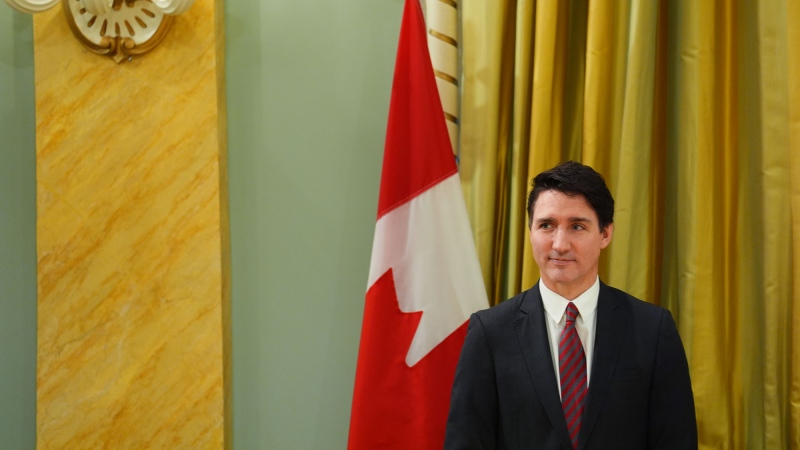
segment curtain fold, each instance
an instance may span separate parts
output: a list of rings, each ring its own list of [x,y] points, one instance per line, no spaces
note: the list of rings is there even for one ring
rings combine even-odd
[[[753,449],[800,448],[800,6],[797,2],[697,1],[611,1],[499,0],[495,2],[466,2],[463,7],[463,72],[461,172],[489,297],[493,305],[534,284],[539,276],[529,248],[525,202],[532,176],[569,158],[591,165],[604,175],[616,201],[614,241],[601,257],[600,276],[605,282],[672,310],[687,351],[696,401],[701,449]]]
[[[495,2],[467,2],[462,5],[462,43],[469,51],[462,51],[462,81],[469,80],[469,89],[462,88],[461,100],[460,157],[459,172],[480,262],[490,302],[498,285],[498,273],[507,269],[495,266],[498,256],[504,253],[497,243],[502,242],[507,216],[507,162],[510,136],[511,102],[513,94],[514,59],[513,42],[515,38],[516,2],[499,0]]]
[[[792,222],[790,227],[791,237],[792,260],[790,314],[789,343],[790,349],[788,361],[790,362],[789,409],[789,423],[795,425],[790,427],[788,442],[790,448],[800,448],[800,411],[800,260],[800,203],[800,75],[800,16],[800,2],[789,2],[783,24],[787,29],[787,62],[789,115],[788,119],[789,141],[789,167]]]

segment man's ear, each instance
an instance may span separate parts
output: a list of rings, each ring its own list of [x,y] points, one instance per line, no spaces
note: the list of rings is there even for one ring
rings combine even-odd
[[[615,224],[611,223],[606,226],[601,232],[601,249],[606,248],[610,243],[613,235],[614,225]]]

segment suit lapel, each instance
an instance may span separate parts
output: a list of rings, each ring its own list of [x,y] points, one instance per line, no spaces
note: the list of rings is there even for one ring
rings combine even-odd
[[[591,376],[587,401],[579,437],[578,450],[584,447],[601,410],[606,397],[618,358],[626,326],[629,319],[629,312],[622,305],[611,289],[601,282],[597,310],[595,342]]]
[[[543,305],[538,283],[525,293],[521,302],[519,315],[514,324],[525,363],[543,408],[551,421],[554,431],[565,448],[571,449],[572,447],[563,413],[552,361],[552,356],[545,321]]]

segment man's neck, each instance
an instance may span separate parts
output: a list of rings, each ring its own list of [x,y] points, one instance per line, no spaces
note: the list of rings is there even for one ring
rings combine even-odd
[[[540,282],[544,283],[545,287],[551,291],[570,301],[574,300],[593,286],[597,279],[597,275],[596,275],[588,281],[577,286],[564,283],[554,283],[551,281],[547,281],[542,278]]]

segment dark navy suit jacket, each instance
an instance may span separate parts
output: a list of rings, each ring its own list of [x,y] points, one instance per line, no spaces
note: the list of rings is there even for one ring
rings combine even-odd
[[[643,450],[648,449],[697,449],[697,433],[694,403],[686,355],[670,311],[637,299],[624,292],[601,283],[597,309],[595,344],[590,381],[577,449]],[[455,376],[447,425],[445,449],[505,449],[568,450],[572,448],[563,414],[552,360],[540,290],[538,285],[496,306],[472,315]]]

